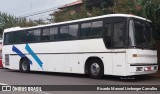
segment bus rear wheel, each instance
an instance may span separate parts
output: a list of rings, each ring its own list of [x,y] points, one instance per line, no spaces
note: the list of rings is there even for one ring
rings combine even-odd
[[[97,59],[93,59],[95,60],[91,60],[88,67],[88,71],[91,78],[98,79],[103,77],[104,73],[104,67],[102,61]]]
[[[20,72],[25,72],[26,73],[30,71],[30,67],[29,60],[26,58],[25,58],[21,60],[20,63]]]

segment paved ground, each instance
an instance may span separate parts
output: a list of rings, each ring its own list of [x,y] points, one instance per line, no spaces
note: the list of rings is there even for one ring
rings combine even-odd
[[[160,70],[157,73],[154,74],[150,74],[149,76],[152,76],[152,77],[157,77],[157,78],[160,78]],[[159,68],[160,69],[160,68]]]
[[[70,74],[56,73],[40,72],[22,73],[21,73],[17,71],[8,70],[0,69],[0,84],[15,85],[160,85],[160,78],[156,78],[147,76],[139,76],[134,79],[120,79],[120,77],[108,76],[106,76],[102,79],[96,80],[98,79],[91,79],[88,77],[84,75]],[[138,93],[143,94],[159,94],[159,92],[155,91],[148,91],[142,92],[130,91],[131,92],[123,91],[116,92],[114,91],[73,91],[56,91],[52,92],[23,92],[25,94],[63,94],[101,94],[129,94],[134,94]],[[14,94],[12,93],[18,94],[22,94],[22,92],[4,92],[0,92],[0,94]]]

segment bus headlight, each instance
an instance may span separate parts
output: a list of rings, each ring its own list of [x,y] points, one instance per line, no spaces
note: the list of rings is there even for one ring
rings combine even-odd
[[[157,70],[157,66],[147,66],[149,67],[145,67],[144,70],[146,71],[150,71]]]
[[[146,58],[151,57],[157,57],[157,55],[153,55],[145,54],[134,54],[131,56],[136,57],[148,57]]]

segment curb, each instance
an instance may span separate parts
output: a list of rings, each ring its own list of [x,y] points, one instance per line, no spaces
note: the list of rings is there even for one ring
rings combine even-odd
[[[158,75],[148,75],[149,77],[153,77],[160,78],[160,74]]]

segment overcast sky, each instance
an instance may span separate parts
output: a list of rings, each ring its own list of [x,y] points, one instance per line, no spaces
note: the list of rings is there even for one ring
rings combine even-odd
[[[23,17],[39,13],[45,12],[47,11],[56,9],[56,8],[65,4],[71,3],[72,2],[77,0],[0,0],[0,10],[1,12],[5,12],[9,14],[14,15],[18,17],[21,16],[19,17]],[[43,13],[43,14],[32,16],[32,18],[43,17],[41,16],[46,17],[47,17],[46,13]]]

